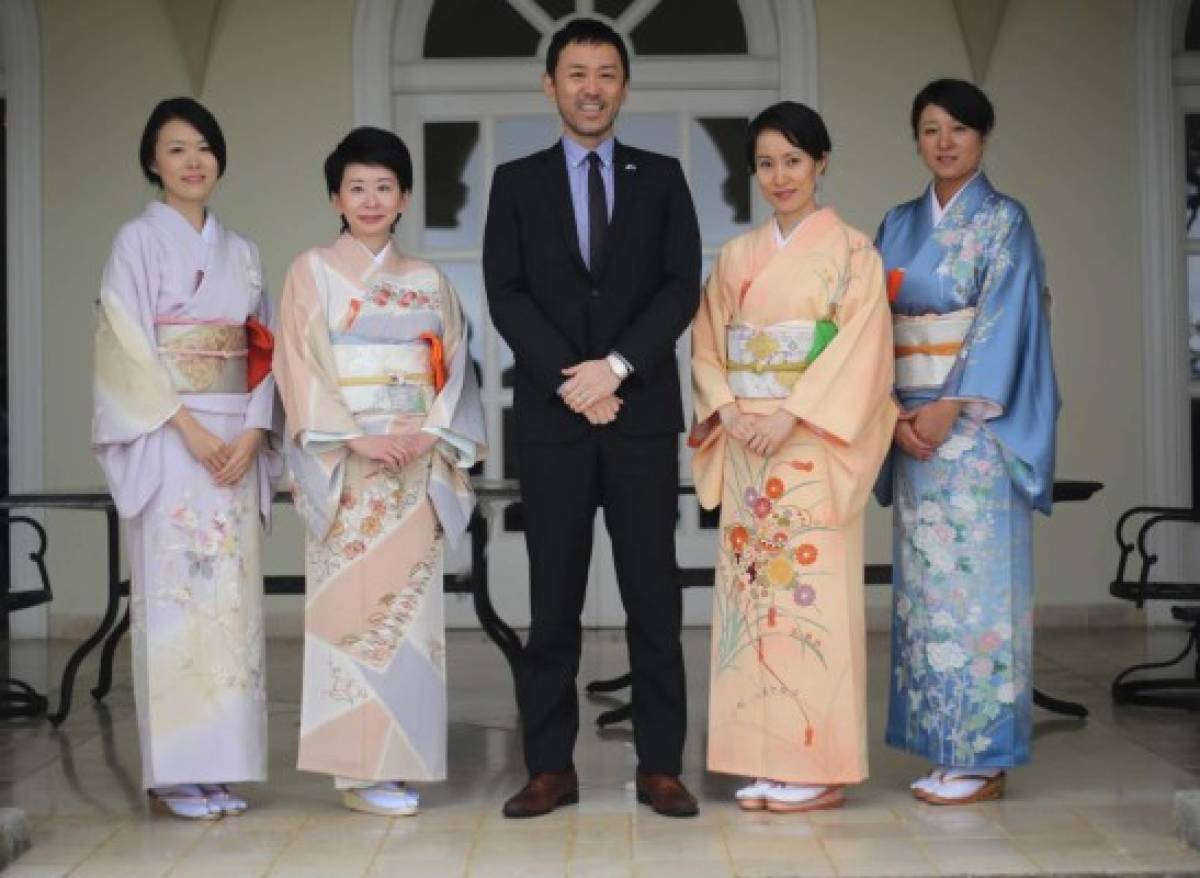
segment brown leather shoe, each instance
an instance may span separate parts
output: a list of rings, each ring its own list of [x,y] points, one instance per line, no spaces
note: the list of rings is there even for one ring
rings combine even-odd
[[[506,801],[503,807],[504,816],[510,818],[526,818],[544,815],[561,806],[576,804],[578,800],[578,780],[575,770],[564,772],[548,772],[535,774],[518,793]]]
[[[644,774],[639,771],[636,775],[637,798],[639,802],[650,805],[656,813],[670,817],[691,817],[698,815],[698,803],[695,797],[687,790],[678,777],[664,774]]]

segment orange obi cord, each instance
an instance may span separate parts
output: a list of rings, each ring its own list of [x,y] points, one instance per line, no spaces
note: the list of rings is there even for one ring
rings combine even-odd
[[[444,356],[444,347],[440,337],[431,333],[422,333],[419,338],[430,345],[430,367],[432,371],[435,392],[440,392],[446,383],[447,377]]]
[[[889,302],[894,302],[898,299],[899,293],[905,277],[905,269],[901,268],[896,268],[891,270],[887,273],[886,288]]]
[[[245,321],[247,348],[247,390],[252,392],[270,372],[274,345],[274,337],[270,330],[256,318],[252,316]]]
[[[952,341],[950,342],[934,343],[914,345],[895,345],[895,356],[899,358],[916,355],[945,356],[957,355],[963,346],[962,342]]]

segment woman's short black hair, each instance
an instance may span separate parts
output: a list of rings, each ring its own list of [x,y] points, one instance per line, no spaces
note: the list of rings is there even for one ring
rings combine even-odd
[[[552,37],[547,50],[546,63],[546,72],[553,79],[560,55],[565,46],[572,43],[578,43],[586,45],[612,45],[617,51],[622,65],[625,81],[630,79],[630,60],[627,48],[621,36],[612,28],[600,20],[584,17],[572,19],[555,33]]]
[[[995,115],[993,105],[983,91],[973,83],[960,79],[944,78],[930,82],[914,97],[910,121],[914,139],[919,137],[919,119],[924,110],[931,105],[938,106],[959,122],[973,129],[983,136],[987,136],[995,125]]]
[[[783,101],[770,106],[758,114],[749,124],[745,147],[747,164],[753,174],[755,167],[755,157],[757,138],[765,131],[776,131],[786,138],[791,144],[807,153],[814,161],[818,161],[832,150],[832,144],[828,131],[820,115],[810,107],[797,102]]]
[[[394,173],[402,192],[411,192],[413,185],[413,171],[410,153],[403,141],[393,132],[375,127],[363,126],[352,129],[338,144],[325,160],[324,173],[329,196],[334,195],[340,190],[346,167],[351,164],[359,164],[386,167]]]
[[[176,120],[188,123],[199,132],[216,158],[218,165],[218,176],[222,176],[226,167],[226,143],[221,129],[215,117],[199,102],[189,97],[176,97],[160,101],[153,109],[144,127],[139,148],[139,162],[144,175],[150,183],[161,188],[162,181],[159,175],[152,170],[158,135],[162,127],[168,122]]]

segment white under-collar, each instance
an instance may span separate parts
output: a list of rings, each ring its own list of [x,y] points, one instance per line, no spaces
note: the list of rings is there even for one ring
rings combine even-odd
[[[772,225],[778,249],[785,247],[796,234],[808,221],[820,211],[820,206],[802,219],[785,237],[782,232],[776,217],[772,217]]]
[[[211,245],[216,242],[217,234],[217,227],[214,215],[210,212],[206,212],[205,220],[200,233],[201,239],[207,244]]]
[[[951,198],[944,207],[939,204],[935,189],[935,185],[931,184],[929,190],[929,199],[931,207],[931,211],[932,225],[936,227],[955,202],[962,194],[981,173],[983,169],[978,169],[972,176]]]

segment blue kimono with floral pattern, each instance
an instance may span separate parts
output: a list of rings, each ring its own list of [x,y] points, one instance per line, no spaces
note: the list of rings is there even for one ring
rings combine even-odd
[[[894,446],[875,489],[881,504],[894,504],[894,584],[892,657],[887,742],[943,766],[1015,766],[1029,760],[1031,729],[1032,580],[1031,509],[1050,512],[1059,397],[1052,362],[1041,254],[1027,213],[1020,203],[995,191],[982,173],[966,185],[934,227],[930,192],[891,210],[883,220],[876,241],[887,271],[905,272],[892,301],[893,314],[915,316],[947,313],[973,307],[976,314],[941,389],[896,389],[900,403],[909,410],[943,397],[967,402],[951,434],[929,461],[919,461]]]

